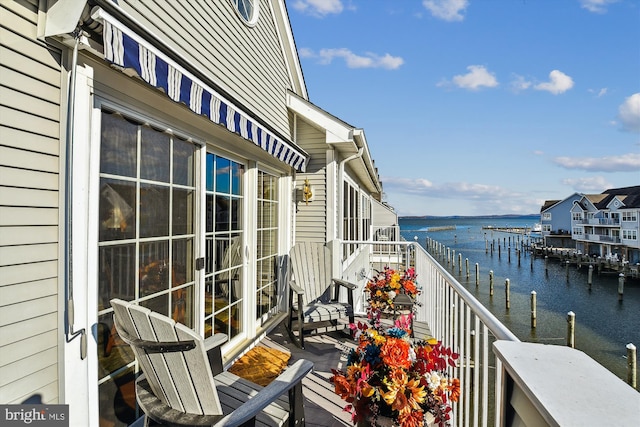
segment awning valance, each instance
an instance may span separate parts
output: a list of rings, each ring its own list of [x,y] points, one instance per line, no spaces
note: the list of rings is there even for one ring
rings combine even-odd
[[[300,171],[304,171],[306,166],[306,154],[293,144],[283,140],[257,122],[239,108],[202,82],[177,63],[165,55],[130,29],[102,9],[97,8],[91,17],[103,23],[104,57],[106,61],[126,69],[133,69],[142,80],[155,87],[161,89],[173,100],[184,104],[195,113],[204,115],[214,122],[252,142],[266,151],[274,157]]]

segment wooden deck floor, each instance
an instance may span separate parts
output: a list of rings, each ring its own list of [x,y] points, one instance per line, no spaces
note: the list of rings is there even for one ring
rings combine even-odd
[[[344,331],[335,331],[305,336],[305,350],[298,348],[291,340],[282,322],[266,338],[262,340],[261,345],[291,353],[290,364],[301,358],[313,361],[314,369],[303,381],[303,392],[305,399],[305,407],[306,427],[326,427],[353,426],[350,414],[342,410],[347,403],[334,393],[334,386],[328,381],[332,374],[331,369],[343,369],[346,363],[346,358],[351,348],[355,348],[355,343]],[[416,337],[422,337],[430,334],[426,324],[417,322],[414,326]],[[355,319],[363,322],[367,319]]]

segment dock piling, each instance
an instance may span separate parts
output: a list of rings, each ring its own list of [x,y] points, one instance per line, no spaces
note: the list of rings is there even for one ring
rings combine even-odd
[[[593,279],[593,265],[589,265],[588,274],[588,286],[591,291]]]
[[[637,388],[637,358],[636,347],[632,343],[628,343],[626,347],[627,351],[627,382],[632,388]]]
[[[479,279],[480,281],[479,274],[479,264],[477,263],[475,263],[475,283],[477,287],[479,284]]]
[[[537,304],[537,295],[536,291],[531,291],[531,329],[535,329],[537,325],[537,310],[536,308]]]
[[[489,272],[489,295],[492,296],[493,296],[494,292],[494,274],[492,270],[490,271]]]
[[[509,310],[510,308],[510,279],[506,279],[505,282],[505,293],[506,299],[505,301],[506,305],[506,309]]]
[[[623,300],[624,288],[625,277],[623,273],[621,273],[619,274],[618,283],[618,301],[622,302],[621,301]]]
[[[573,311],[569,311],[567,315],[567,320],[568,324],[567,331],[567,346],[572,347],[570,348],[575,348],[575,314]]]

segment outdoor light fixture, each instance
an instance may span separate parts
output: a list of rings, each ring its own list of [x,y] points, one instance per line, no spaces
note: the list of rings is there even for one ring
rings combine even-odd
[[[308,179],[305,179],[303,187],[303,198],[306,204],[308,205],[309,201],[313,201],[313,193],[311,185]]]

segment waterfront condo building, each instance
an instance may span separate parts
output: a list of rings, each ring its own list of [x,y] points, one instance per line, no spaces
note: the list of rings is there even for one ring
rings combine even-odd
[[[570,211],[572,228],[572,237],[576,242],[576,249],[582,253],[633,266],[640,263],[640,186],[634,186],[607,190],[600,194],[584,195],[576,201]]]

